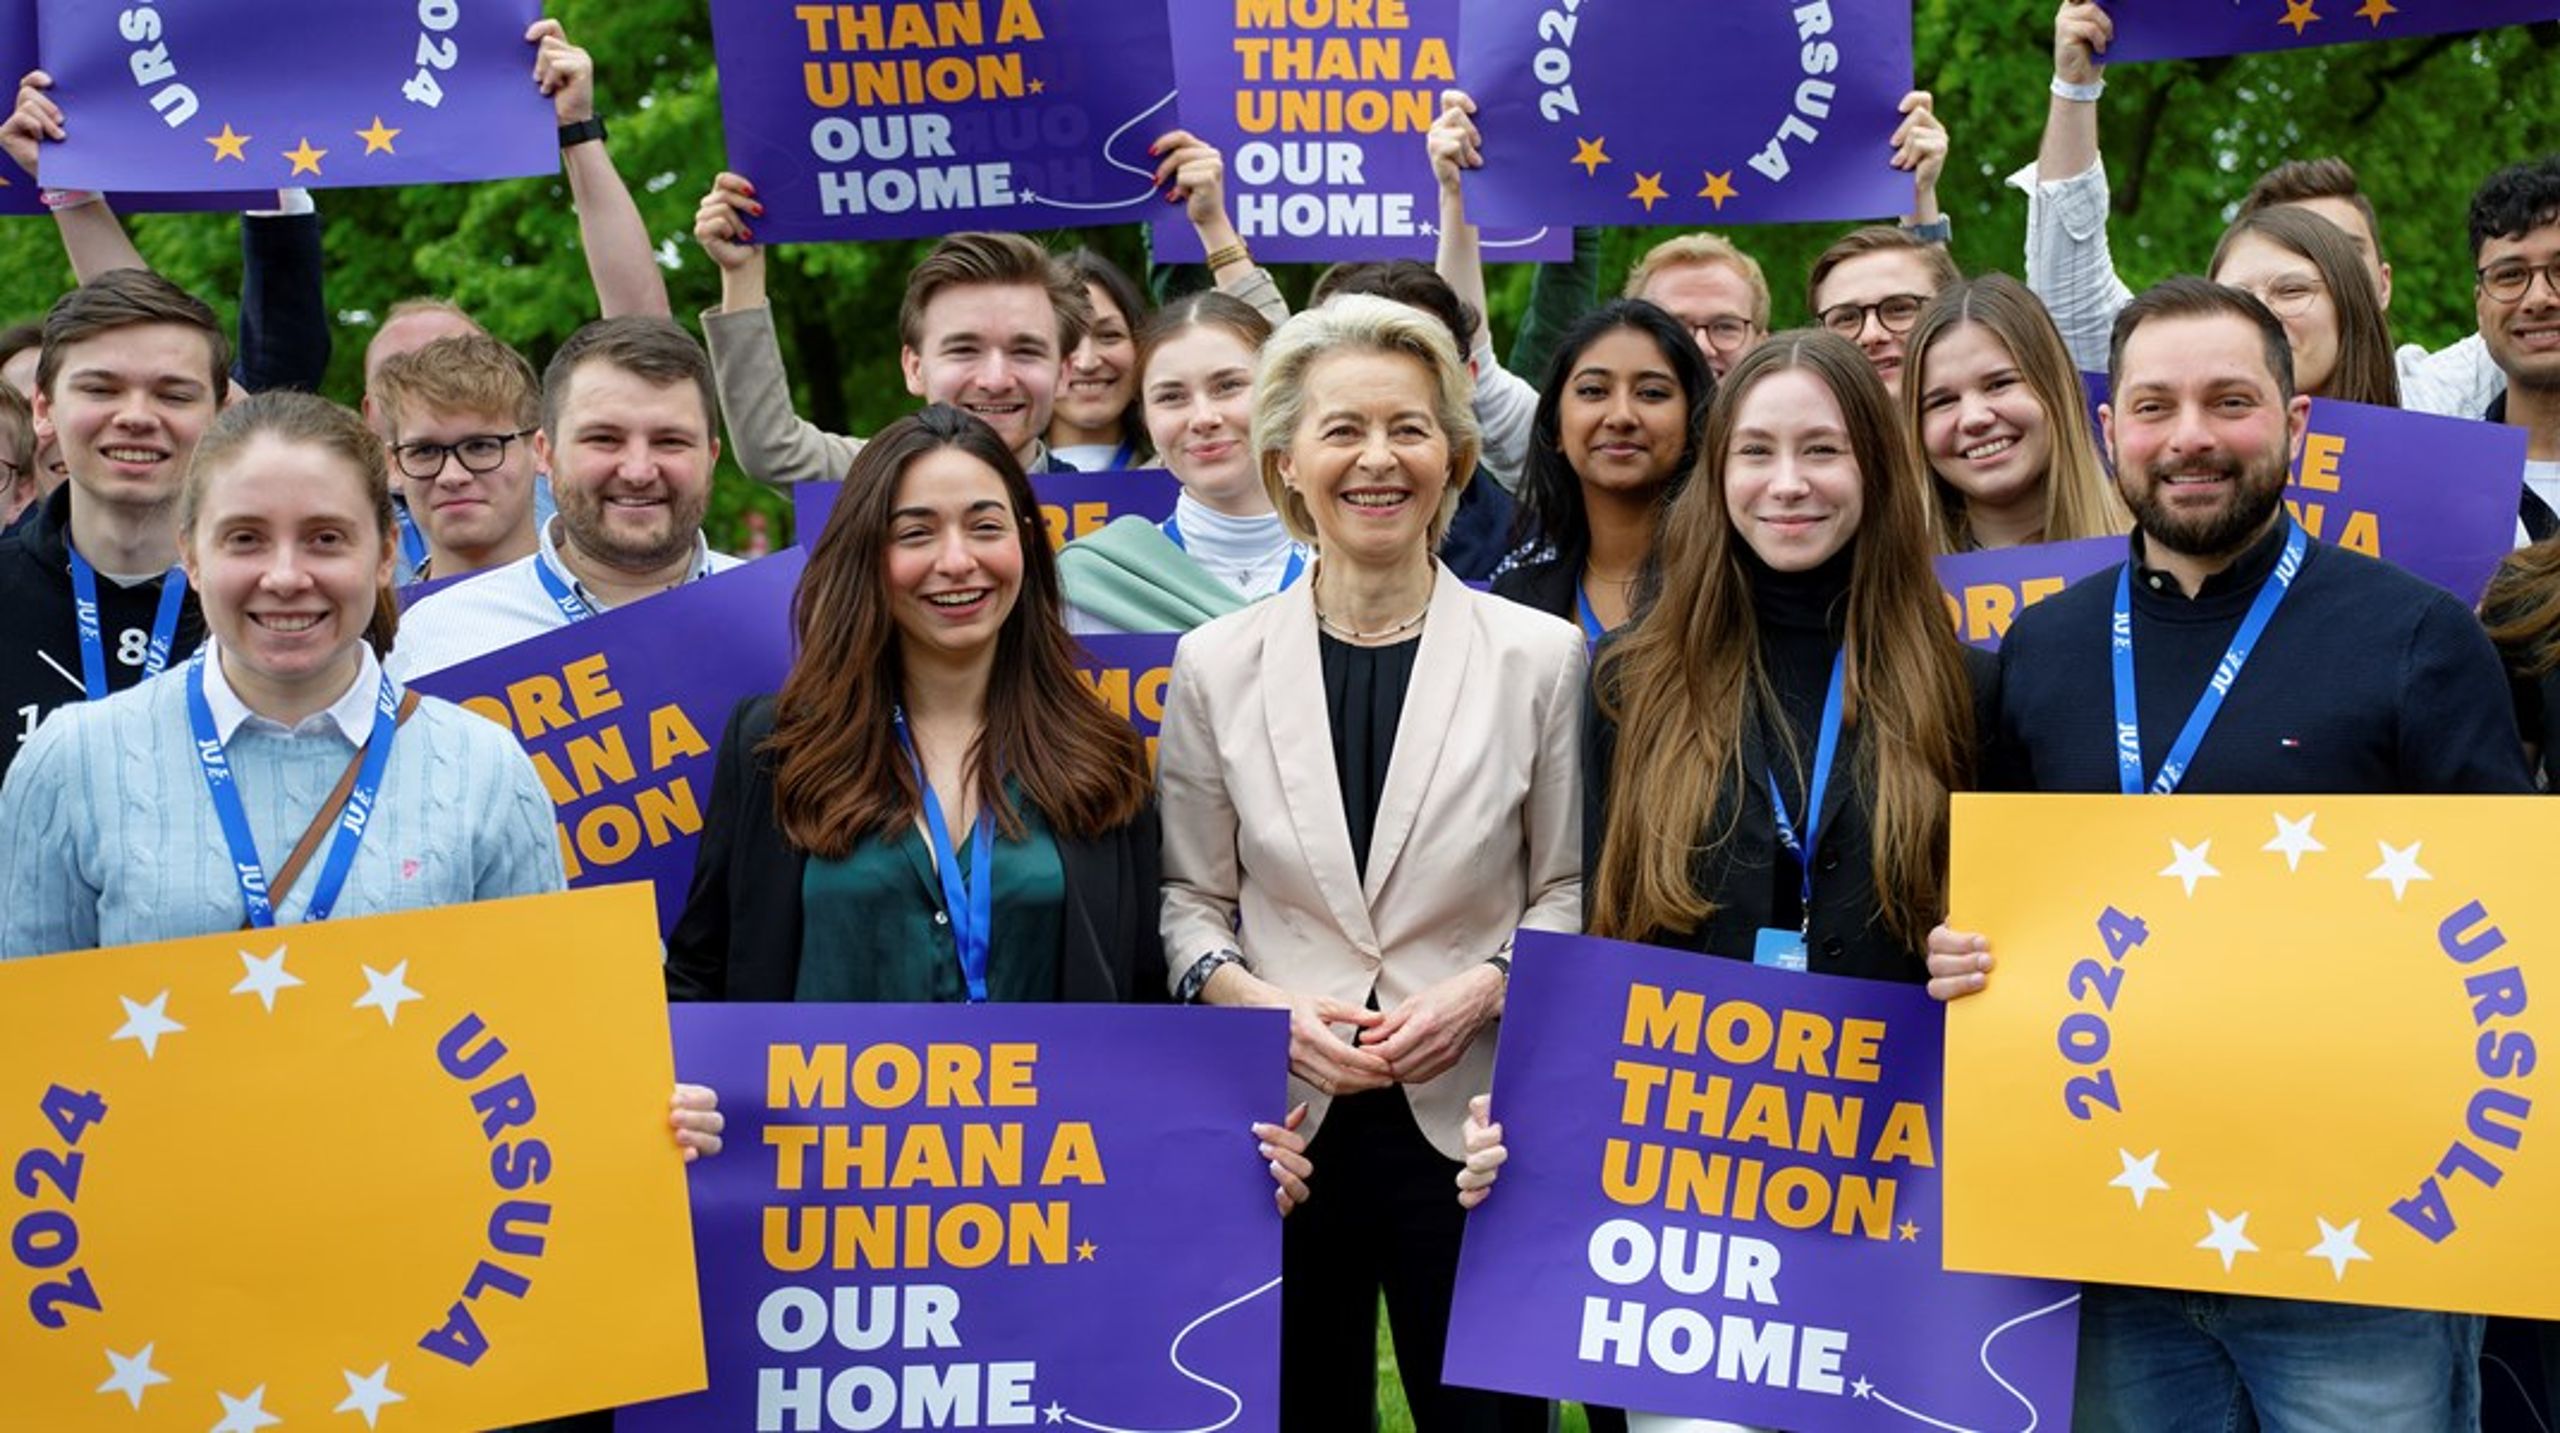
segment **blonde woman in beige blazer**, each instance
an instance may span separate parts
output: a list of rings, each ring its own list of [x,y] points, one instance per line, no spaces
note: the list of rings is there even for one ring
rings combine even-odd
[[[1161,929],[1178,998],[1290,1009],[1292,1096],[1309,1104],[1310,1198],[1284,1228],[1282,1417],[1285,1429],[1334,1430],[1371,1426],[1377,1305],[1382,1288],[1418,1430],[1545,1428],[1541,1403],[1437,1384],[1463,1215],[1448,1192],[1465,1152],[1460,1133],[1467,1096],[1488,1086],[1515,928],[1579,931],[1582,919],[1578,731],[1587,661],[1580,631],[1556,618],[1470,590],[1431,558],[1478,456],[1467,372],[1443,324],[1407,306],[1360,295],[1292,318],[1265,347],[1251,432],[1266,482],[1292,531],[1320,552],[1312,581],[1189,633],[1176,657],[1159,753],[1165,892]]]

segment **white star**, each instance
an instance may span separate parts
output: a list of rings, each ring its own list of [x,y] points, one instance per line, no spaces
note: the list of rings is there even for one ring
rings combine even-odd
[[[111,1349],[105,1351],[113,1371],[110,1378],[96,1390],[99,1395],[121,1393],[128,1397],[132,1408],[137,1411],[141,1408],[144,1394],[149,1387],[170,1382],[169,1376],[152,1369],[151,1360],[156,1344],[146,1344],[137,1354],[130,1356],[119,1355]]]
[[[269,1014],[274,1010],[276,994],[284,989],[302,986],[305,982],[283,969],[287,949],[280,945],[271,955],[262,958],[240,950],[246,973],[241,981],[231,988],[230,993],[237,995],[256,994]]]
[[[2193,897],[2199,879],[2220,876],[2220,872],[2209,864],[2207,859],[2211,843],[2209,839],[2192,847],[2172,839],[2173,861],[2158,873],[2164,877],[2173,877],[2182,880],[2186,895]]]
[[[1063,1422],[1064,1410],[1062,1406],[1054,1401],[1043,1410],[1045,1417],[1045,1422],[1054,1424]]]
[[[2367,880],[2388,880],[2393,888],[2395,901],[2404,898],[2407,885],[2412,881],[2434,879],[2416,863],[2423,843],[2413,843],[2407,848],[2396,848],[2385,842],[2377,842],[2382,856],[2381,864],[2367,874]]]
[[[2232,1269],[2236,1254],[2247,1252],[2258,1252],[2258,1246],[2245,1235],[2245,1224],[2249,1215],[2245,1211],[2234,1219],[2226,1220],[2216,1212],[2208,1210],[2211,1232],[2195,1246],[2220,1253],[2226,1273]]]
[[[281,1418],[266,1412],[262,1406],[266,1386],[260,1385],[244,1398],[236,1399],[227,1394],[216,1393],[224,1408],[224,1418],[209,1433],[249,1433],[282,1423]]]
[[[2311,834],[2311,826],[2316,817],[2316,812],[2295,822],[2280,814],[2274,814],[2277,836],[2261,847],[2263,851],[2282,853],[2287,858],[2289,872],[2298,872],[2301,857],[2308,852],[2325,852],[2326,847]]]
[[[367,993],[354,1002],[354,1008],[378,1008],[384,1015],[387,1026],[395,1024],[397,1010],[401,1004],[421,1000],[422,996],[404,982],[408,963],[404,960],[387,973],[374,971],[370,966],[361,967],[369,987]]]
[[[361,1377],[352,1371],[341,1370],[350,1390],[347,1398],[332,1411],[339,1413],[358,1413],[363,1417],[368,1428],[375,1428],[379,1412],[386,1405],[405,1401],[405,1397],[387,1387],[388,1367],[387,1361],[369,1375]]]
[[[1852,1383],[1852,1392],[1855,1397],[1862,1400],[1870,1398],[1872,1393],[1873,1385],[1870,1381],[1861,1376]]]
[[[118,997],[129,1018],[111,1037],[111,1041],[131,1039],[141,1044],[147,1059],[156,1058],[157,1041],[164,1035],[184,1031],[186,1027],[168,1018],[166,1008],[170,992],[165,990],[148,1003],[138,1003],[127,997]]]
[[[2355,1261],[2371,1261],[2371,1256],[2357,1245],[2356,1240],[2360,1227],[2360,1220],[2349,1221],[2343,1228],[2334,1227],[2324,1219],[2315,1219],[2323,1237],[2319,1244],[2307,1251],[2307,1256],[2331,1261],[2335,1278],[2342,1283],[2346,1264]]]
[[[2119,1150],[2123,1171],[2109,1182],[2110,1187],[2120,1187],[2130,1191],[2137,1210],[2141,1209],[2149,1192],[2170,1189],[2169,1185],[2156,1174],[2156,1164],[2160,1156],[2158,1149],[2138,1159],[2127,1150]]]

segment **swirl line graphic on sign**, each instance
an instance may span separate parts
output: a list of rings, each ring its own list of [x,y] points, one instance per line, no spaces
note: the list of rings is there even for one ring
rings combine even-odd
[[[1990,1357],[1992,1344],[2009,1330],[2078,1304],[2081,1295],[2075,1293],[2050,1305],[2019,1315],[1996,1326],[1985,1335],[1978,1354],[1981,1366],[1994,1382],[2025,1408],[2029,1419],[2020,1433],[2035,1433],[2041,1422],[2041,1412],[2029,1398],[2000,1373]],[[1961,1425],[1945,1422],[1901,1405],[1882,1393],[1870,1390],[1863,1395],[1906,1417],[1949,1433],[1976,1433]]]
[[[1131,200],[1096,202],[1074,202],[1051,199],[1026,190],[1021,202],[1071,210],[1104,211],[1124,209],[1143,201],[1155,192],[1154,170],[1126,164],[1111,152],[1123,137],[1142,121],[1159,112],[1178,97],[1179,90],[1169,93],[1128,120],[1106,138],[1101,150],[1104,161],[1113,168],[1138,176],[1147,181],[1147,189]]]
[[[1282,1279],[1275,1277],[1264,1284],[1196,1317],[1175,1334],[1168,1347],[1167,1356],[1174,1369],[1186,1380],[1212,1390],[1228,1399],[1231,1406],[1227,1413],[1216,1422],[1179,1430],[1151,1430],[1127,1429],[1090,1421],[1070,1414],[1054,1415],[1051,1419],[1099,1433],[1217,1433],[1233,1424],[1243,1411],[1244,1401],[1236,1391],[1193,1370],[1182,1362],[1181,1349],[1184,1342],[1193,1332],[1222,1315],[1279,1287]]]

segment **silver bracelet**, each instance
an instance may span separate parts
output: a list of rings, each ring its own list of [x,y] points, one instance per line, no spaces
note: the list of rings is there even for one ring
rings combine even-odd
[[[2051,80],[2050,91],[2054,96],[2065,100],[2082,103],[2096,103],[2104,93],[2105,83],[2103,77],[2086,84],[2068,82],[2057,75]]]
[[[1184,974],[1175,992],[1176,1003],[1187,1004],[1198,1003],[1209,981],[1220,967],[1231,964],[1244,968],[1250,973],[1251,967],[1240,951],[1230,948],[1209,952],[1194,962]]]

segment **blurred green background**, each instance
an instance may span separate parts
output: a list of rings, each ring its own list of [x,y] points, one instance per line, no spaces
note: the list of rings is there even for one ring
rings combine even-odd
[[[2560,59],[2560,23],[2497,31],[2231,59],[2115,67],[2102,121],[2115,194],[2115,254],[2130,284],[2201,265],[2250,177],[2286,158],[2338,152],[2355,164],[2380,212],[2395,273],[2394,325],[2399,339],[2438,346],[2470,331],[2472,306],[2465,214],[2470,191],[2490,170],[2553,145],[2548,81]],[[563,183],[556,179],[398,190],[324,191],[331,305],[341,322],[328,393],[351,403],[360,391],[360,353],[380,314],[402,296],[448,295],[539,363],[595,309]],[[689,238],[693,209],[722,163],[713,55],[704,0],[552,0],[549,9],[597,59],[600,109],[612,126],[612,151],[659,243],[677,316],[687,319],[716,299],[717,276]],[[1933,91],[1953,144],[1941,202],[1956,224],[1955,254],[1965,269],[2020,271],[2024,202],[2000,177],[2033,159],[2046,104],[2053,6],[2045,0],[1915,0],[1918,84]],[[912,406],[897,373],[894,315],[904,275],[927,242],[787,247],[773,256],[771,290],[802,413],[833,431],[868,432]],[[154,265],[230,312],[240,279],[236,223],[225,216],[135,216],[135,240]],[[0,222],[0,322],[39,316],[71,279],[50,219]],[[1801,273],[1842,225],[1795,225],[1738,231],[1772,276],[1779,327],[1804,322]],[[746,546],[748,512],[763,512],[772,544],[789,542],[787,506],[725,465],[710,521],[716,545]],[[1529,275],[1518,267],[1492,273],[1496,341],[1507,345]],[[1611,292],[1635,255],[1666,231],[1627,229],[1608,233],[1602,285]],[[1138,229],[1054,235],[1059,246],[1085,241],[1137,268],[1145,254]],[[1312,272],[1281,269],[1283,289],[1302,297]]]

